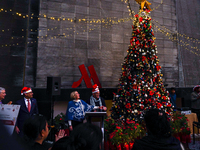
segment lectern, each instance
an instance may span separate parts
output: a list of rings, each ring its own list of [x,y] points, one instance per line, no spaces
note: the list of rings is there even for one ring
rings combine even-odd
[[[101,150],[104,150],[104,116],[106,116],[106,112],[86,112],[85,115],[87,119],[87,122],[94,124],[100,127],[100,128],[102,132],[103,137],[102,140]]]

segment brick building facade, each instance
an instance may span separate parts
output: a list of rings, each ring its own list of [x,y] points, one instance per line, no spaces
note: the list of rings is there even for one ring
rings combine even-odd
[[[132,21],[124,19],[130,17],[127,7],[127,4],[120,0],[39,0],[35,0],[23,1],[23,3],[19,0],[3,0],[0,15],[1,30],[0,35],[0,58],[1,62],[0,64],[1,76],[0,85],[4,87],[12,93],[16,87],[21,87],[23,85],[39,88],[46,88],[47,76],[60,76],[62,80],[62,88],[70,88],[73,82],[78,80],[81,76],[78,66],[83,64],[87,67],[93,64],[103,88],[111,87],[116,88],[121,72],[121,64],[126,55],[132,30]],[[200,64],[199,57],[200,41],[199,36],[200,30],[199,26],[200,22],[200,2],[197,0],[190,1],[182,0],[148,0],[152,3],[151,7],[153,10],[151,14],[156,40],[156,44],[158,47],[158,55],[162,69],[164,84],[168,84],[168,88],[173,86],[181,88],[184,87],[192,87],[200,82],[200,73],[199,68]],[[131,8],[137,14],[139,5],[135,1],[131,0]],[[178,40],[173,41],[165,34],[169,33]],[[117,21],[119,18],[120,22],[110,23],[110,21]],[[84,81],[80,87],[85,87]],[[29,13],[31,16],[23,18],[23,16],[27,16]],[[105,19],[105,22],[96,21]],[[22,16],[15,15],[20,12]]]
[[[40,0],[40,14],[41,16],[39,24],[39,36],[38,47],[37,66],[36,87],[46,87],[46,76],[60,76],[62,80],[62,87],[69,88],[73,82],[79,80],[81,76],[78,66],[83,64],[87,67],[93,64],[103,88],[104,87],[115,87],[117,86],[121,71],[121,64],[126,54],[126,50],[128,49],[129,41],[132,31],[132,20],[127,21],[127,19],[116,24],[96,23],[95,21],[99,19],[111,20],[124,19],[130,17],[127,8],[127,4],[122,1],[110,0],[70,0],[66,1],[62,0]],[[160,64],[162,67],[162,71],[164,75],[163,80],[169,87],[174,86],[179,87],[178,60],[178,51],[176,42],[171,41],[168,37],[159,32],[158,29],[154,28],[155,35],[158,48],[158,56],[160,59]],[[153,0],[150,8],[155,9],[151,13],[151,17],[157,21],[152,21],[153,26],[158,23],[175,32],[177,31],[176,8],[175,0],[165,0],[163,4],[161,0]],[[130,1],[132,10],[137,13],[139,6],[135,1]],[[90,22],[78,21],[84,18]],[[75,21],[67,20],[62,18],[72,18]],[[84,82],[82,82],[81,87],[85,87]],[[49,18],[47,17],[54,17],[55,19]],[[59,22],[57,19],[60,18]]]

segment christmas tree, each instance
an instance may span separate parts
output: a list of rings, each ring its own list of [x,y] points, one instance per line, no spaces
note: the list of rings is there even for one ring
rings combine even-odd
[[[114,94],[112,110],[111,117],[114,119],[119,119],[124,121],[128,119],[138,122],[142,121],[145,111],[152,108],[156,108],[160,109],[164,111],[169,115],[171,115],[173,110],[171,105],[168,90],[167,92],[165,88],[162,81],[161,67],[159,64],[159,60],[157,55],[157,47],[154,41],[155,39],[151,23],[150,10],[145,8],[135,15],[132,28],[132,36],[129,47],[127,51],[127,55],[124,59],[122,66],[122,72],[121,76],[119,80],[119,87],[117,93]]]

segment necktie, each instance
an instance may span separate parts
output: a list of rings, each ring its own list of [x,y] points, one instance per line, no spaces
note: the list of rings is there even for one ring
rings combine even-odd
[[[28,111],[30,112],[31,109],[30,100],[26,100],[28,101]]]

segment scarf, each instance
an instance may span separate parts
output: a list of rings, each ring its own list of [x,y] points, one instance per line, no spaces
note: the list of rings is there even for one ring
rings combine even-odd
[[[96,102],[100,103],[99,104],[99,106],[102,106],[102,104],[100,96],[98,100],[92,96],[90,98],[90,103],[92,106],[96,106],[95,103]]]

